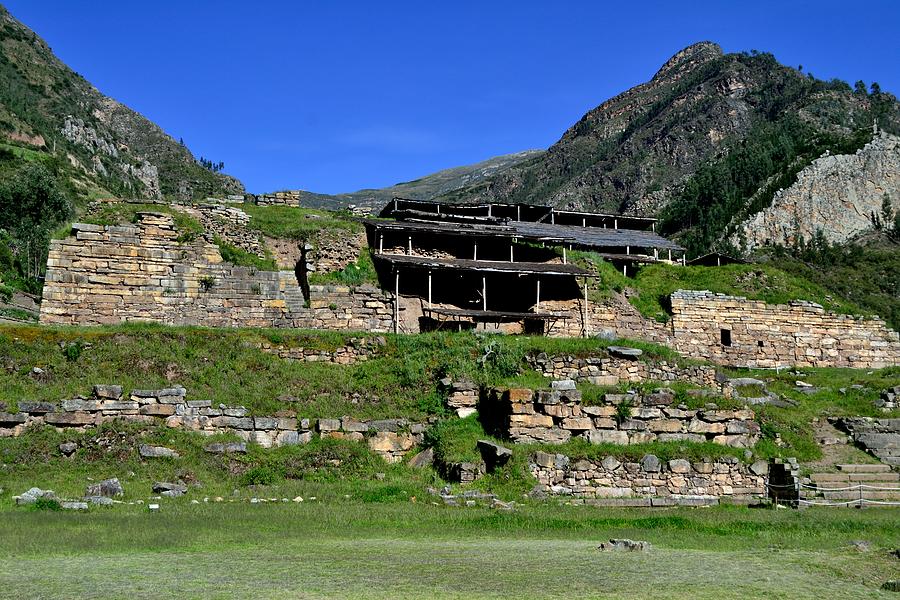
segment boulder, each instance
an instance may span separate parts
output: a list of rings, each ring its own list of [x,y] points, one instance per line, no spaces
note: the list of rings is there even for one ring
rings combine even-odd
[[[117,478],[111,478],[88,486],[85,493],[85,497],[101,496],[110,498],[124,495],[124,489]]]
[[[77,501],[64,501],[60,503],[61,508],[65,510],[88,510],[89,507],[87,502]]]
[[[652,545],[646,541],[636,541],[628,539],[610,539],[609,542],[601,543],[597,550],[606,551],[622,551],[626,552],[643,551],[647,551],[652,549]]]
[[[51,490],[43,490],[34,486],[22,494],[14,497],[15,505],[27,505],[32,504],[39,499],[47,499],[49,500],[56,499],[55,493]]]
[[[689,461],[682,459],[673,459],[668,462],[669,468],[673,473],[683,474],[690,473],[692,469]]]
[[[114,400],[120,400],[122,397],[122,387],[117,385],[93,385],[93,394],[95,398]]]
[[[642,458],[640,463],[642,470],[649,473],[652,472],[659,472],[661,468],[661,463],[658,457],[651,454],[647,454]]]
[[[114,503],[112,498],[101,496],[86,496],[84,499],[86,503],[97,505],[106,506],[112,505]]]
[[[59,444],[58,448],[63,455],[68,457],[72,455],[77,449],[77,443],[73,442],[65,442],[60,444]]]
[[[188,488],[184,483],[178,482],[155,482],[152,487],[152,492],[168,497],[178,497],[186,493]]]
[[[247,454],[247,442],[214,442],[203,447],[203,449],[211,454]]]
[[[426,448],[411,458],[408,462],[408,466],[415,468],[425,468],[432,465],[434,453],[433,448]]]
[[[139,453],[142,458],[179,458],[180,455],[175,451],[166,447],[146,445],[141,445],[139,449]]]
[[[635,348],[614,345],[608,347],[607,350],[612,357],[621,358],[632,360],[639,358],[643,354],[642,350]]]
[[[497,467],[504,465],[512,456],[512,450],[495,443],[488,440],[478,440],[477,446],[486,465],[488,472],[492,471]]]
[[[563,379],[561,380],[556,380],[551,382],[551,388],[554,390],[575,390],[576,386],[575,382],[571,379]]]

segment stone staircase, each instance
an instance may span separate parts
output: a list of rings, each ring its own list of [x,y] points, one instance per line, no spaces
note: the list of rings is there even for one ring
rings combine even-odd
[[[851,506],[882,505],[900,507],[900,473],[892,471],[891,466],[886,464],[837,464],[837,472],[814,473],[810,476],[809,481],[802,486],[800,497],[804,504],[815,505],[823,504]]]

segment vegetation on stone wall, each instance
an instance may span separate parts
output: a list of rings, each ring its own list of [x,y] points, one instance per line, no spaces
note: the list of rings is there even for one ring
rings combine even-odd
[[[269,237],[284,239],[292,239],[305,241],[311,239],[317,231],[324,229],[333,229],[356,233],[362,230],[362,224],[349,219],[347,213],[282,206],[259,206],[252,204],[243,204],[242,209],[251,216],[249,227]]]

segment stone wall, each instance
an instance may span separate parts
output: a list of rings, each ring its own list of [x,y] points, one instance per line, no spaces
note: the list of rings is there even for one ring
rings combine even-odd
[[[622,462],[611,455],[599,460],[574,460],[564,455],[537,452],[529,467],[544,493],[582,498],[646,498],[645,506],[666,506],[676,504],[705,504],[727,498],[747,502],[766,494],[766,476],[769,466],[763,461],[746,466],[733,457],[725,457],[716,461],[691,462],[683,459],[662,461],[653,455],[645,455],[640,462]]]
[[[613,386],[623,382],[658,382],[687,381],[706,388],[720,388],[718,371],[715,367],[704,365],[681,366],[665,361],[648,361],[614,357],[605,352],[601,354],[586,356],[559,355],[550,356],[545,353],[533,353],[526,356],[526,362],[530,368],[551,379],[571,379],[577,381],[584,381],[603,386]]]
[[[367,360],[378,352],[387,342],[381,335],[369,338],[353,338],[348,345],[339,347],[332,351],[328,350],[295,346],[288,346],[266,342],[258,344],[257,347],[264,352],[275,355],[282,359],[303,362],[328,362],[336,364],[353,364]]]
[[[268,194],[256,195],[255,200],[256,204],[262,206],[287,206],[300,207],[300,191],[282,191]]]
[[[593,443],[633,444],[660,441],[712,442],[733,447],[751,448],[759,439],[760,431],[753,410],[689,409],[685,405],[674,406],[674,393],[664,388],[649,394],[605,394],[598,405],[582,404],[580,391],[573,389],[532,390],[495,388],[488,393],[487,404],[480,409],[481,413],[490,412],[502,435],[517,443],[564,443],[577,436]]]
[[[171,216],[157,213],[140,213],[138,225],[125,227],[73,224],[73,237],[51,242],[40,320],[45,323],[90,325],[118,323],[128,321],[146,321],[177,325],[252,327],[292,327],[389,332],[393,326],[392,300],[375,287],[311,286],[309,303],[305,299],[292,271],[266,272],[224,263],[217,247],[207,239],[180,241]]]
[[[674,348],[683,355],[706,359],[722,364],[755,368],[768,368],[784,366],[878,368],[900,364],[900,337],[897,332],[889,329],[881,319],[869,319],[826,312],[820,305],[796,300],[788,305],[770,305],[763,302],[718,294],[680,290],[671,295],[673,315]]]
[[[97,385],[90,396],[64,400],[60,403],[19,401],[16,413],[5,412],[7,407],[0,404],[0,437],[19,436],[26,427],[43,424],[59,428],[86,428],[117,419],[150,423],[164,423],[168,426],[211,435],[218,433],[231,433],[246,441],[266,447],[307,443],[315,436],[342,438],[366,442],[369,447],[390,462],[398,462],[407,451],[422,442],[426,424],[411,423],[405,419],[359,421],[349,417],[317,420],[299,417],[294,411],[283,411],[271,416],[253,416],[242,406],[213,405],[209,400],[188,400],[185,387],[151,390],[133,390],[126,396],[120,386]]]
[[[238,208],[215,203],[217,204],[200,204],[194,207],[185,207],[183,210],[197,219],[200,223],[208,236],[220,239],[226,243],[262,258],[266,256],[265,248],[258,233],[247,228],[251,216]]]

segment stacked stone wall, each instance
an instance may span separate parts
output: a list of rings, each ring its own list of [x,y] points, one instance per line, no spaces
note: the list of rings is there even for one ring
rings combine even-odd
[[[89,325],[144,321],[176,325],[196,325],[218,327],[290,327],[387,332],[393,329],[392,300],[375,287],[311,286],[309,301],[305,301],[293,271],[271,272],[236,266],[223,262],[217,247],[207,239],[180,241],[171,216],[157,213],[140,213],[138,225],[125,227],[73,224],[73,237],[51,243],[41,314],[43,323]]]
[[[787,305],[770,305],[760,301],[711,293],[680,290],[672,295],[674,347],[683,355],[706,359],[722,364],[755,368],[767,368],[788,366],[825,367],[878,368],[900,364],[900,337],[880,319],[870,319],[826,312],[820,305],[798,300]]]
[[[753,411],[748,409],[731,410],[715,409],[697,410],[674,405],[674,395],[665,389],[649,394],[605,394],[601,403],[594,405],[583,404],[579,390],[541,390],[496,388],[489,391],[483,412],[490,412],[501,427],[501,434],[517,443],[540,443],[561,444],[578,437],[597,444],[608,443],[625,445],[661,441],[711,442],[734,447],[750,448],[759,440],[760,430]]]
[[[749,466],[741,463],[735,457],[727,457],[714,461],[691,462],[683,459],[661,461],[655,456],[646,454],[640,462],[623,462],[611,456],[598,460],[574,460],[564,455],[537,452],[529,467],[544,493],[590,499],[644,498],[643,506],[668,506],[676,504],[706,504],[731,499],[736,502],[748,502],[765,495],[768,464],[759,462]]]
[[[260,206],[287,206],[300,207],[300,195],[299,191],[282,191],[268,194],[256,195],[255,200],[256,204]]]
[[[219,433],[231,433],[244,440],[268,447],[308,443],[316,436],[348,439],[366,442],[369,447],[390,462],[398,462],[407,451],[422,442],[426,424],[412,423],[405,419],[390,419],[361,421],[348,417],[329,419],[302,418],[293,411],[282,411],[272,416],[253,416],[242,406],[213,405],[210,400],[187,400],[187,389],[180,387],[152,390],[133,390],[126,396],[120,386],[97,385],[90,396],[64,400],[60,403],[19,401],[17,412],[6,412],[6,407],[0,404],[0,437],[13,437],[22,434],[27,427],[44,424],[58,428],[84,429],[117,419],[149,423],[163,423],[167,426],[211,435]]]
[[[704,365],[681,366],[665,361],[649,361],[618,358],[604,354],[580,357],[569,355],[550,356],[545,353],[528,354],[525,359],[529,367],[552,379],[571,379],[577,381],[584,381],[603,386],[613,386],[623,382],[637,383],[642,382],[660,382],[687,381],[706,388],[721,388],[719,372],[715,367]]]

